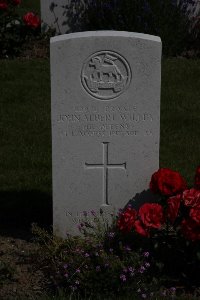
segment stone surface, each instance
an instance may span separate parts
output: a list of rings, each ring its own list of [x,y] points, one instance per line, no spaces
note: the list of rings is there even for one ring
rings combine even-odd
[[[63,34],[67,32],[68,28],[67,23],[66,25],[67,18],[65,14],[66,12],[66,8],[65,8],[68,3],[68,0],[41,0],[40,4],[41,12],[42,27],[42,31],[46,31],[50,28],[55,29],[57,34]],[[55,6],[53,10],[50,9],[50,8],[54,2]]]
[[[53,191],[54,229],[56,233],[63,236],[67,233],[77,234],[77,225],[83,216],[83,211],[97,211],[101,208],[105,211],[111,212],[124,207],[129,200],[136,194],[147,190],[152,173],[159,168],[160,102],[161,42],[159,37],[135,33],[110,31],[98,31],[96,32],[86,32],[59,36],[51,39],[51,80],[52,102],[52,139],[53,161]]]

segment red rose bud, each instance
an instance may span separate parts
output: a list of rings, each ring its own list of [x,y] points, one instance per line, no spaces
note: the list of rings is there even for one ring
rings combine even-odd
[[[144,227],[152,228],[156,228],[156,229],[160,228],[164,221],[164,218],[163,209],[161,205],[156,203],[146,203],[142,205],[139,210],[139,218],[140,216],[142,223],[146,226]]]
[[[40,26],[41,22],[40,18],[32,12],[30,12],[26,13],[23,17],[23,20],[25,24],[29,27],[37,29],[35,28],[38,28]]]
[[[196,170],[195,179],[195,187],[200,190],[200,166],[198,166]]]
[[[200,190],[199,190],[192,188],[193,189],[189,189],[184,191],[182,197],[183,195],[183,202],[185,206],[194,207],[200,205]]]
[[[20,4],[21,4],[21,0],[12,0],[13,5],[17,5],[16,6]]]
[[[137,213],[135,209],[129,207],[122,213],[121,213],[117,223],[117,227],[122,231],[126,233],[131,231],[130,230],[134,227],[134,225],[137,215]]]
[[[8,5],[6,1],[0,0],[0,10],[7,10],[8,9]]]
[[[187,186],[186,182],[178,172],[165,168],[161,168],[156,172],[152,175],[150,185],[150,190],[155,193],[159,193],[166,196],[172,196],[185,190]]]
[[[174,223],[178,215],[179,207],[180,207],[181,195],[175,195],[177,196],[170,197],[167,201],[167,207],[166,214],[171,223]]]

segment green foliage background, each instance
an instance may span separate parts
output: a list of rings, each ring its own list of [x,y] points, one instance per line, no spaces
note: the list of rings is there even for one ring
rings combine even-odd
[[[71,1],[69,7],[66,12],[66,22],[68,22],[71,32],[94,30],[117,30],[134,32],[138,32],[160,36],[163,43],[163,54],[169,56],[177,55],[187,48],[187,46],[189,35],[189,24],[188,20],[180,9],[180,8],[173,4],[173,0],[109,0],[111,1],[103,0],[84,0],[84,5],[81,0],[77,1]]]

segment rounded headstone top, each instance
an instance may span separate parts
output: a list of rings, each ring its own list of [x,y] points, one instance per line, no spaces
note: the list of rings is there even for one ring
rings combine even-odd
[[[98,37],[118,37],[135,38],[152,41],[161,43],[161,41],[160,37],[152,35],[140,33],[131,32],[123,31],[101,30],[103,31],[91,31],[81,32],[66,34],[61,35],[53,37],[50,39],[50,43],[60,42],[63,41],[71,39],[81,38]]]

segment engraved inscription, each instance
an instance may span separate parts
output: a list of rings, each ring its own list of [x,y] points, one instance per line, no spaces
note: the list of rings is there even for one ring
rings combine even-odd
[[[129,65],[125,58],[119,54],[115,52],[111,51],[101,51],[91,55],[85,62],[82,69],[81,76],[81,81],[83,86],[88,93],[96,98],[100,100],[109,100],[115,98],[125,91],[128,87],[130,83],[131,79],[131,70]]]
[[[123,105],[105,105],[102,110],[97,106],[90,105],[88,106],[79,105],[79,104],[69,107],[68,111],[57,116],[57,121],[59,124],[63,133],[63,136],[78,137],[95,137],[100,138],[119,137],[126,136],[132,138],[140,136],[149,137],[153,136],[152,127],[155,120],[152,114],[148,112],[144,111],[145,112],[140,111],[136,105],[129,105],[126,103]]]
[[[102,206],[107,206],[109,205],[108,198],[108,170],[111,169],[119,169],[126,170],[126,161],[125,163],[117,164],[109,164],[108,160],[108,149],[109,143],[107,142],[103,142],[103,163],[99,164],[95,164],[85,163],[85,168],[88,169],[102,169],[103,171],[103,200]]]

